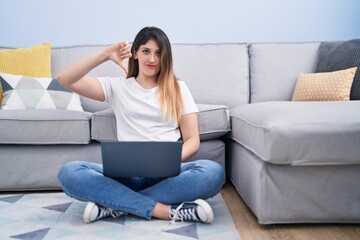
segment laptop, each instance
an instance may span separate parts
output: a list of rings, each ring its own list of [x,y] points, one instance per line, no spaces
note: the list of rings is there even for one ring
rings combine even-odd
[[[132,177],[162,178],[175,176],[180,173],[181,162],[182,142],[180,141],[175,142],[163,141],[101,141],[101,147],[103,166],[104,175],[111,178]]]

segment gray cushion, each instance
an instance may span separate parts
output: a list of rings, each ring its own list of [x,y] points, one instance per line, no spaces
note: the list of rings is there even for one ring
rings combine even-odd
[[[199,123],[200,139],[203,140],[215,139],[222,136],[230,131],[229,108],[223,105],[197,104],[199,111]],[[113,140],[117,139],[116,134],[116,125],[115,116],[112,109],[105,109],[107,110],[100,111],[93,114],[92,119],[92,124],[91,133],[92,139],[101,141],[102,140]]]
[[[329,72],[347,69],[353,67],[358,67],[354,79],[351,90],[350,97],[351,100],[360,100],[360,39],[353,39],[353,40],[342,42],[322,42],[319,49],[319,54],[316,72]]]
[[[105,140],[115,140],[117,139],[117,135],[116,124],[115,115],[112,109],[110,108],[109,108],[104,110],[93,113],[91,123],[91,137],[92,139],[100,141]]]
[[[49,109],[45,110],[41,109],[42,110],[0,110],[0,144],[85,144],[90,142],[90,121],[91,113],[78,111],[71,111],[59,109]]]
[[[230,126],[229,107],[223,105],[201,104],[197,104],[199,111],[199,124],[200,140],[206,140],[219,138],[229,132],[230,132]]]
[[[255,154],[262,160],[278,164],[305,165],[340,164],[347,164],[360,163],[360,150],[359,146],[360,138],[360,101],[352,101],[348,102],[271,102],[251,104],[239,106],[230,111],[232,130],[232,138]]]
[[[232,107],[240,104],[249,102],[249,67],[248,50],[246,44],[174,44],[172,46],[174,62],[174,71],[178,78],[187,84],[194,98],[196,103],[209,104],[220,104]]]
[[[288,101],[292,99],[295,86],[298,76],[302,73],[310,73],[315,71],[317,60],[317,54],[320,43],[263,43],[249,44],[251,86],[251,97],[250,101],[253,103],[269,101]]]

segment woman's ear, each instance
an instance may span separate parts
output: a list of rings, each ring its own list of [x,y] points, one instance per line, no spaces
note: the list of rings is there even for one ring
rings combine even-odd
[[[132,56],[135,60],[139,57],[137,57],[137,52],[134,50],[133,54],[132,52]]]

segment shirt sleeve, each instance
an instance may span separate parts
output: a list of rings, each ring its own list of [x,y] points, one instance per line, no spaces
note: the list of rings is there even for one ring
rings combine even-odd
[[[114,88],[118,88],[120,83],[120,86],[124,79],[120,77],[99,77],[98,79],[100,83],[103,90],[104,96],[105,98],[104,102],[111,104],[113,98]]]
[[[110,91],[111,87],[111,78],[105,77],[99,77],[98,79],[101,85],[104,95],[105,99],[104,102],[106,102],[110,103],[111,99],[111,93],[110,95],[111,89]]]
[[[189,114],[191,113],[195,113],[199,112],[199,111],[192,96],[190,91],[184,81],[179,81],[179,83],[183,99],[183,104],[184,110],[183,115]]]

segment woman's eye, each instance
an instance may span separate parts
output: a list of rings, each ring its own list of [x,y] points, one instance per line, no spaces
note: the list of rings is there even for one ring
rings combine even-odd
[[[156,54],[159,58],[161,56],[161,52],[156,52]]]
[[[143,52],[144,54],[148,54],[149,52],[149,50],[144,49]]]

